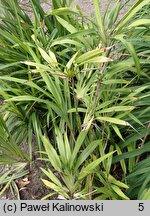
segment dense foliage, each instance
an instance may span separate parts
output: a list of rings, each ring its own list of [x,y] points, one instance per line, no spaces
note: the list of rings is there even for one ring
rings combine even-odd
[[[20,6],[18,0],[1,0],[0,6],[1,10],[0,33],[0,96],[1,100],[0,111],[0,164],[4,166],[4,171],[0,178],[0,182],[3,186],[1,195],[9,185],[13,190],[17,190],[16,179],[21,178],[29,173],[28,166],[38,160],[46,160],[46,167],[42,169],[41,183],[53,190],[52,194],[45,194],[44,200],[55,194],[59,197],[67,199],[108,199],[113,200],[126,199],[150,199],[150,142],[149,138],[150,130],[150,73],[149,69],[150,59],[150,17],[149,12],[150,0],[139,0],[131,7],[116,0],[115,5],[110,9],[109,5],[103,16],[101,13],[99,0],[93,0],[95,11],[94,17],[85,17],[80,8],[71,6],[71,0],[68,4],[65,0],[52,0],[51,11],[47,13],[41,8],[40,1],[30,0],[30,9],[32,13],[28,14],[27,9]],[[118,15],[123,8],[129,9],[122,18]]]

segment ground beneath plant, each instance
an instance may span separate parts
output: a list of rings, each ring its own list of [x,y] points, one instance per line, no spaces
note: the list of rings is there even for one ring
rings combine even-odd
[[[93,0],[73,0],[73,6],[78,5],[79,5],[82,10],[84,14],[89,16],[93,14],[94,12],[94,5]],[[134,0],[121,0],[122,3],[125,4],[127,3],[127,5],[126,9],[122,9],[120,14],[120,18],[126,11],[128,7],[129,9],[133,4],[136,1]],[[49,12],[51,10],[50,3],[51,5],[51,0],[43,0],[42,6],[46,12]],[[99,0],[100,2],[100,8],[103,15],[106,9],[108,4],[108,0]],[[24,6],[28,5],[29,1],[30,0],[20,0],[20,3]],[[111,0],[111,4],[110,2],[111,7],[109,8],[112,8],[116,1],[117,0]],[[42,0],[41,1],[42,3]]]
[[[42,161],[38,160],[36,160],[26,167],[27,170],[29,170],[29,174],[26,175],[21,178],[14,180],[15,186],[17,187],[13,188],[13,192],[12,194],[12,190],[9,186],[8,188],[3,195],[3,196],[0,197],[1,200],[14,200],[18,199],[25,200],[40,200],[44,197],[49,194],[51,194],[54,192],[49,188],[47,187],[42,183],[41,178],[46,179],[48,180],[43,173],[40,168],[44,168],[46,167],[46,163]],[[58,195],[53,195],[49,198],[53,200],[54,200],[58,198]],[[1,188],[2,190],[2,185]]]

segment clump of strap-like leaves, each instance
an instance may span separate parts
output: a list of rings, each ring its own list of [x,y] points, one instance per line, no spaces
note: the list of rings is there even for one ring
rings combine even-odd
[[[17,0],[1,1],[0,58],[0,97],[4,101],[0,108],[1,114],[8,130],[17,145],[17,151],[25,142],[28,150],[28,158],[23,155],[23,160],[32,161],[32,155],[36,148],[40,153],[40,158],[46,160],[48,169],[41,169],[50,180],[42,178],[43,182],[62,198],[71,199],[139,199],[149,199],[149,159],[148,154],[150,150],[149,143],[149,99],[150,95],[149,84],[149,28],[150,22],[147,8],[150,2],[149,0],[137,0],[134,4],[130,3],[130,7],[117,0],[113,8],[108,7],[103,17],[101,13],[101,1],[93,0],[95,13],[93,18],[85,17],[77,7],[72,7],[71,2],[53,0],[50,11],[46,13],[42,8],[39,1],[29,0],[32,13],[32,20],[25,9],[21,8]],[[121,18],[119,15],[121,10],[126,7],[127,11]],[[0,146],[0,154],[4,156],[4,149]],[[140,169],[146,166],[141,177],[137,178],[141,174]],[[53,195],[48,193],[45,199]],[[22,161],[22,155],[19,160]],[[7,162],[11,164],[12,160]],[[9,144],[7,150],[9,151]]]

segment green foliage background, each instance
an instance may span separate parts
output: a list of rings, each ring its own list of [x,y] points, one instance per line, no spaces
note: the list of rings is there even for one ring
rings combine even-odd
[[[0,177],[1,184],[6,184],[5,189],[18,177],[18,173],[21,173],[19,177],[23,175],[26,164],[34,163],[33,156],[37,150],[40,157],[35,160],[45,160],[47,164],[46,169],[41,168],[46,177],[41,179],[46,186],[52,188],[54,193],[46,195],[43,199],[47,199],[55,194],[68,199],[109,199],[113,200],[126,199],[150,199],[150,164],[149,150],[150,116],[150,73],[149,69],[150,59],[150,21],[149,16],[150,0],[138,0],[126,13],[122,18],[118,19],[121,9],[128,6],[117,0],[114,7],[110,9],[109,5],[102,17],[101,12],[101,2],[93,0],[95,11],[94,17],[85,17],[79,7],[71,7],[71,2],[52,0],[52,10],[48,13],[44,12],[39,1],[30,0],[30,8],[34,16],[32,21],[26,10],[21,8],[17,0],[1,0],[0,43],[0,95],[2,102],[0,109],[0,164],[4,166],[18,164],[16,173],[6,173]],[[25,145],[26,151],[22,150]]]

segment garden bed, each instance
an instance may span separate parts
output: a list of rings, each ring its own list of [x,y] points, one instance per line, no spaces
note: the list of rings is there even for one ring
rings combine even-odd
[[[1,199],[60,199],[86,199],[111,200],[150,199],[150,188],[149,173],[150,169],[149,144],[150,124],[149,120],[150,78],[149,65],[150,61],[149,40],[150,25],[149,6],[150,0],[136,1],[135,6],[133,1],[114,1],[106,11],[106,4],[101,0],[101,13],[98,0],[88,1],[82,1],[81,10],[75,9],[73,5],[70,9],[65,1],[54,0],[50,10],[45,3],[40,4],[38,0],[30,0],[30,7],[27,1],[21,1],[1,0],[1,4],[0,55],[0,162],[1,168],[0,183],[0,191]],[[93,18],[88,17],[93,13]],[[80,2],[74,0],[74,4]]]

